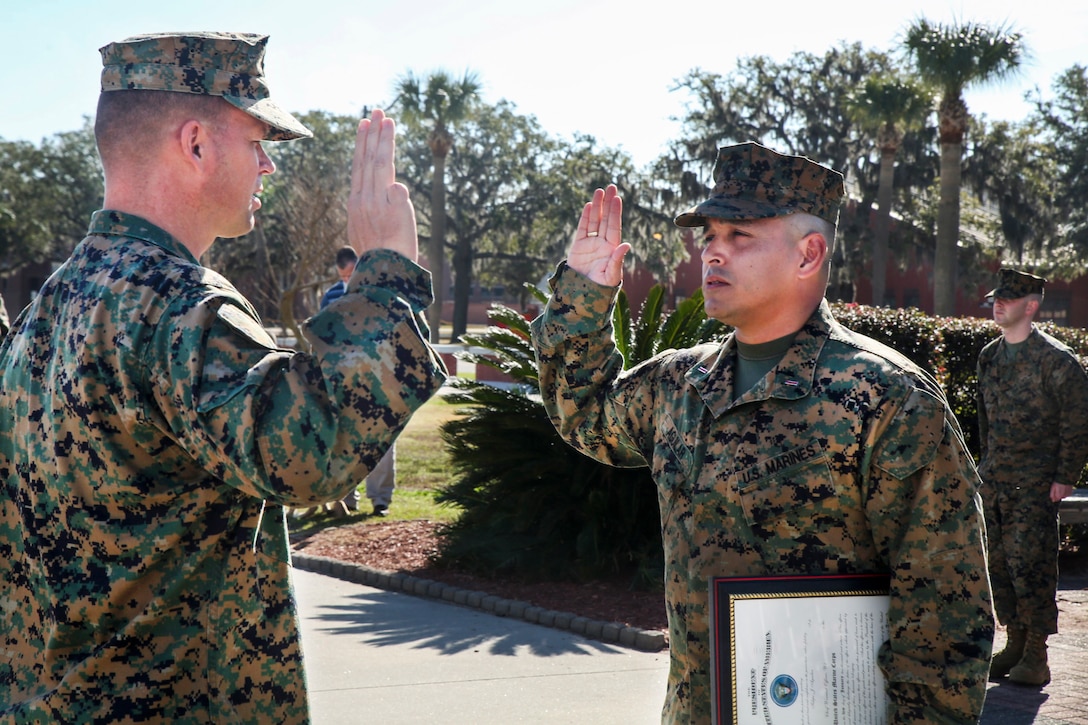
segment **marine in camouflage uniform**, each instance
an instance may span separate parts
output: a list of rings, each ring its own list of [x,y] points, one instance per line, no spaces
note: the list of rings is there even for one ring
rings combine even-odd
[[[994,301],[994,316],[1004,333],[984,347],[978,358],[978,416],[981,448],[980,471],[988,535],[990,574],[997,620],[1008,627],[1009,645],[994,657],[993,679],[1008,676],[1021,684],[1044,685],[1050,680],[1046,659],[1046,636],[1058,632],[1056,594],[1058,578],[1058,510],[1061,497],[1051,490],[1062,486],[1066,496],[1077,482],[1088,459],[1088,375],[1069,347],[1038,329],[1031,321],[1044,293],[1045,278],[1007,268],[999,271],[999,285],[987,295]]]
[[[712,693],[708,615],[708,579],[713,576],[889,573],[891,579],[890,640],[880,648],[879,665],[886,677],[892,723],[976,723],[982,709],[993,631],[976,471],[938,383],[902,355],[835,322],[826,301],[819,301],[775,366],[748,390],[736,388],[738,339],[665,352],[626,372],[614,344],[611,312],[618,289],[594,281],[563,263],[552,279],[550,304],[533,325],[543,399],[557,429],[572,445],[598,460],[616,466],[649,466],[657,485],[665,559],[665,587],[671,662],[663,723],[704,723],[710,721]],[[804,158],[783,156],[752,143],[720,149],[711,199],[676,219],[683,227],[707,224],[707,217],[738,218],[805,212],[834,222],[842,192],[841,176]],[[592,210],[587,235],[594,237]]]
[[[291,589],[285,509],[339,499],[375,465],[411,416],[441,385],[446,372],[428,343],[421,313],[431,301],[430,274],[391,248],[365,251],[341,298],[309,320],[305,330],[311,353],[283,349],[268,335],[251,305],[226,279],[204,267],[181,241],[145,219],[115,210],[100,210],[91,219],[88,235],[46,283],[0,348],[0,406],[9,413],[0,418],[0,582],[0,723],[207,723],[305,723],[309,717],[297,616]],[[263,52],[264,36],[202,36],[189,50],[231,49],[255,64]],[[305,129],[293,119],[268,130],[284,138]],[[264,104],[260,112],[273,118],[283,112]]]

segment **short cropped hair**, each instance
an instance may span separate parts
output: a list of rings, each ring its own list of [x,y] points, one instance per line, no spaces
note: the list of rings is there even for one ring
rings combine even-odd
[[[211,125],[218,124],[231,106],[222,97],[153,90],[125,90],[100,93],[95,120],[95,136],[99,154],[105,164],[114,159],[137,158],[159,143],[170,128],[193,117]]]
[[[358,256],[355,251],[351,246],[344,246],[338,249],[335,259],[336,266],[341,269],[352,266],[357,262]]]
[[[797,212],[786,217],[799,239],[803,238],[813,233],[820,233],[825,239],[827,243],[827,253],[823,268],[824,275],[829,277],[836,246],[836,239],[837,225],[823,218],[804,212]]]
[[[829,252],[834,247],[836,232],[836,224],[808,213],[798,212],[787,216],[800,238],[812,233],[819,233],[823,235],[828,243]]]

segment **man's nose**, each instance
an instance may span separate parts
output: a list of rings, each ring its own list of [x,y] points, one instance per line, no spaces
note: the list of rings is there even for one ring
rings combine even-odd
[[[260,148],[260,165],[261,173],[268,174],[272,174],[276,169],[275,163],[267,153],[262,145]]]
[[[701,261],[705,264],[719,264],[723,261],[721,251],[720,245],[712,242],[704,246],[701,252]]]

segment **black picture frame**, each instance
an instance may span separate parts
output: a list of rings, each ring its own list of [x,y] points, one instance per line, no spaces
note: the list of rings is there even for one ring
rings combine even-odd
[[[856,597],[888,596],[890,588],[890,577],[886,574],[827,574],[817,575],[748,576],[744,577],[715,576],[709,579],[712,704],[712,722],[716,725],[732,725],[738,721],[739,680],[733,643],[735,638],[734,629],[738,626],[735,617],[736,603],[743,600],[793,598],[811,598],[812,602],[833,607],[835,597]]]

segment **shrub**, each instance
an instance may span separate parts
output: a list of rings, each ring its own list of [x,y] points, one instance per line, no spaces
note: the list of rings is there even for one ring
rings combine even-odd
[[[963,430],[968,447],[977,460],[979,453],[977,406],[977,359],[983,347],[1000,335],[1000,330],[992,320],[980,318],[940,317],[929,316],[916,309],[891,309],[836,303],[832,305],[836,318],[847,327],[891,346],[934,375],[945,391],[951,407]],[[1083,365],[1088,366],[1088,331],[1077,328],[1061,327],[1048,322],[1036,325],[1043,331],[1070,346]]]
[[[571,448],[555,431],[540,399],[535,357],[530,343],[529,323],[515,311],[497,304],[489,314],[494,325],[481,333],[461,337],[469,346],[487,349],[485,354],[461,353],[461,359],[501,370],[518,383],[508,391],[460,378],[450,400],[463,406],[462,417],[444,424],[441,432],[458,477],[438,492],[439,502],[456,504],[464,512],[444,532],[438,563],[492,575],[511,575],[529,579],[584,579],[621,574],[630,575],[633,587],[660,587],[663,568],[657,493],[648,468],[621,469],[601,464]],[[725,327],[705,318],[700,292],[666,316],[663,312],[664,287],[653,288],[636,319],[631,317],[626,296],[621,292],[614,313],[617,345],[629,367],[668,347],[687,346],[723,333]]]

